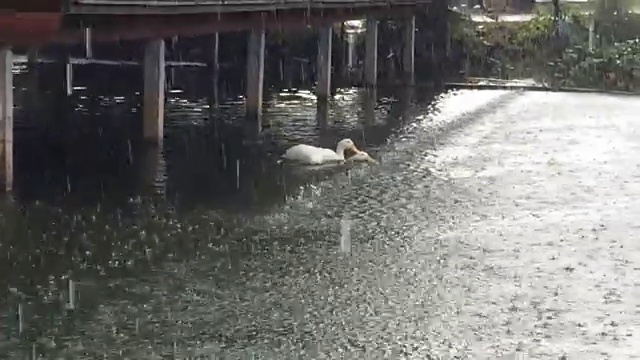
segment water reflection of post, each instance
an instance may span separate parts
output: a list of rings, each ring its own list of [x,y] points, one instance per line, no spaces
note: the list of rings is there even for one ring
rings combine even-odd
[[[401,104],[402,116],[403,122],[407,122],[411,120],[410,115],[411,106],[413,102],[415,91],[415,86],[407,86],[403,88],[401,94],[402,98],[400,100]]]
[[[328,102],[324,101],[325,102],[318,101],[317,106],[316,120],[322,137],[322,133],[326,132],[328,128]]]
[[[154,195],[158,195],[164,198],[166,194],[166,180],[167,176],[166,171],[166,165],[162,150],[162,146],[143,146],[140,150],[138,156],[139,161],[136,168],[139,173],[138,177],[140,188],[142,193],[147,193],[146,189],[150,189]]]
[[[370,126],[374,124],[375,120],[375,108],[377,101],[377,88],[369,88],[364,91],[363,96],[364,123],[365,125]]]
[[[63,53],[56,56],[56,62],[53,64],[55,69],[55,77],[52,83],[52,89],[51,94],[48,100],[51,101],[51,105],[53,116],[45,116],[42,118],[44,130],[46,137],[61,141],[66,138],[64,135],[69,128],[68,123],[68,118],[72,108],[71,98],[72,86],[72,68],[67,55]]]
[[[161,145],[164,137],[164,114],[165,92],[165,44],[163,39],[155,39],[148,42],[145,48],[144,61],[144,82],[143,105],[143,138],[147,143]]]

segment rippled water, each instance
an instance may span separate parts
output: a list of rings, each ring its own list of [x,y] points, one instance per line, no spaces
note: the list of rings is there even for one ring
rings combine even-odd
[[[446,185],[430,174],[431,151],[442,133],[491,100],[500,100],[502,92],[463,92],[438,95],[394,90],[372,94],[353,89],[340,89],[325,115],[318,114],[312,94],[298,89],[271,95],[266,109],[264,133],[258,140],[243,137],[241,102],[228,102],[212,114],[203,98],[172,90],[167,104],[167,137],[163,155],[136,146],[137,96],[97,95],[78,85],[71,104],[73,111],[37,107],[17,75],[16,190],[15,199],[5,198],[0,211],[0,223],[4,289],[2,327],[8,338],[0,344],[4,358],[55,357],[90,358],[100,357],[149,358],[224,355],[237,359],[240,354],[261,353],[264,358],[285,358],[315,354],[314,358],[367,351],[405,351],[402,347],[429,349],[429,344],[420,344],[408,339],[380,346],[362,331],[384,337],[396,333],[394,315],[384,308],[409,296],[402,287],[419,285],[412,278],[394,279],[403,266],[392,259],[415,252],[411,238],[451,222],[447,219],[429,216],[430,209],[451,203]],[[342,137],[349,137],[383,163],[378,168],[365,165],[307,170],[279,166],[275,161],[285,147],[302,142],[332,147]],[[430,254],[421,261],[434,272],[427,281],[432,289],[442,286],[444,244],[428,243],[419,246]],[[43,136],[43,123],[64,125],[63,136]],[[39,100],[45,104],[52,98],[43,85]],[[362,304],[361,296],[374,297]],[[372,284],[381,288],[370,293]],[[419,220],[410,214],[423,213]]]
[[[579,169],[587,167],[594,176],[609,181],[634,169],[632,156],[624,156],[619,169],[606,160],[631,152],[636,127],[624,111],[615,112],[623,121],[613,126],[598,106],[633,106],[633,101],[593,95],[535,94],[504,91],[461,91],[435,95],[423,91],[381,90],[373,95],[355,89],[341,89],[325,115],[318,114],[312,94],[300,90],[271,95],[266,109],[265,132],[259,139],[244,136],[240,103],[229,102],[211,115],[203,98],[174,90],[169,97],[166,146],[162,155],[135,145],[136,96],[100,96],[78,88],[76,110],[70,118],[72,144],[40,135],[31,125],[38,119],[23,108],[17,113],[21,127],[16,159],[18,186],[15,199],[4,199],[0,211],[2,287],[8,289],[2,297],[4,341],[0,342],[0,358],[117,358],[138,359],[207,357],[283,359],[493,359],[506,354],[518,360],[528,348],[531,358],[558,359],[564,351],[586,359],[628,354],[620,337],[633,338],[632,323],[619,315],[630,310],[628,279],[618,272],[612,285],[602,289],[604,306],[596,295],[603,283],[593,284],[599,258],[620,257],[616,241],[579,247],[585,233],[572,228],[577,217],[581,229],[596,220],[601,239],[606,221],[586,209],[571,184],[576,180],[589,191],[599,191]],[[377,166],[362,164],[308,170],[278,165],[276,160],[285,147],[301,142],[331,146],[347,135],[382,163]],[[597,342],[598,321],[610,323],[608,315],[621,331],[611,338],[619,344],[615,350]],[[603,215],[619,211],[606,199],[619,196],[609,191],[596,198]],[[548,209],[569,222],[563,228],[550,219],[535,221]],[[563,247],[552,247],[557,237],[570,243],[572,258],[563,256]],[[585,165],[591,155],[600,165],[594,169]],[[617,186],[631,188],[629,181],[616,180]],[[579,288],[583,299],[570,297]],[[527,226],[538,235],[527,236]],[[461,133],[451,131],[468,124]]]

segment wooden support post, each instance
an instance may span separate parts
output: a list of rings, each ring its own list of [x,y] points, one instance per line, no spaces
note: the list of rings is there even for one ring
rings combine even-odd
[[[402,57],[403,71],[407,85],[413,85],[415,80],[415,16],[410,16],[409,18],[405,19],[403,33],[403,52]]]
[[[209,71],[210,69],[211,81],[210,106],[213,108],[217,108],[219,105],[219,33],[215,33],[212,39],[211,50],[210,57],[208,63]]]
[[[143,106],[143,137],[145,141],[154,144],[161,145],[163,140],[164,114],[165,90],[165,44],[163,39],[158,39],[148,42],[145,49],[144,64],[144,83]]]
[[[595,46],[595,25],[596,27],[595,20],[595,16],[592,14],[590,17],[589,22],[588,47],[589,51],[593,51]]]
[[[553,14],[554,21],[558,22],[560,15],[560,9],[559,0],[552,0]]]
[[[354,63],[355,45],[355,36],[352,34],[347,34],[346,38],[347,40],[347,67],[348,71],[352,71]]]
[[[38,48],[29,48],[27,52],[27,66],[28,70],[27,81],[27,94],[30,104],[30,109],[26,112],[29,116],[29,120],[33,125],[46,127],[46,124],[49,118],[42,118],[39,114],[41,105],[38,97],[39,97],[40,88],[39,77]]]
[[[317,70],[317,81],[316,96],[319,103],[327,101],[331,94],[331,79],[332,65],[331,61],[332,49],[332,40],[333,30],[331,26],[319,28],[318,45]]]
[[[181,53],[179,47],[179,36],[173,36],[169,42],[170,46],[169,48],[170,56],[174,61],[181,62],[182,58]],[[172,66],[168,68],[168,74],[166,74],[165,89],[168,90],[174,88],[176,85],[176,66]],[[165,55],[166,57],[166,50]]]
[[[85,56],[87,58],[91,58],[93,57],[92,36],[92,32],[91,28],[85,28],[84,31],[84,36]]]
[[[27,52],[27,64],[29,80],[28,90],[33,94],[36,94],[39,90],[39,79],[38,68],[39,64],[38,59],[39,53],[37,48],[30,48]]]
[[[5,191],[11,191],[13,187],[13,75],[12,71],[13,61],[13,52],[9,46],[4,46],[0,48],[0,184]]]
[[[66,95],[69,96],[73,93],[73,65],[70,60],[70,57],[66,56],[64,62],[65,60],[65,87]]]
[[[444,14],[445,20],[445,25],[446,32],[445,37],[446,35],[445,52],[446,57],[448,60],[451,56],[451,44],[452,46],[451,39],[451,25],[448,19],[448,11],[445,10]]]
[[[247,72],[246,91],[245,108],[247,120],[253,122],[257,125],[257,129],[261,130],[261,124],[263,93],[264,72],[265,42],[265,29],[259,30],[252,30],[249,35],[248,43],[247,64]]]
[[[364,73],[365,71],[364,82],[366,87],[375,87],[377,83],[377,73],[378,51],[378,20],[369,16],[366,21],[365,48],[365,56]]]
[[[30,71],[38,65],[38,62],[39,52],[37,48],[29,48],[27,52],[27,63]]]

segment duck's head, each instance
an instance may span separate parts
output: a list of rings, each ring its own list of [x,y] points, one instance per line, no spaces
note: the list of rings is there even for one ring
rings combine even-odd
[[[358,150],[357,153],[353,154],[346,159],[351,162],[366,162],[374,164],[379,164],[379,162],[372,158],[367,152]]]
[[[340,153],[345,154],[345,152],[349,152],[349,153],[353,152],[355,153],[359,152],[359,151],[352,140],[347,138],[338,142],[337,147],[337,153]]]
[[[374,164],[379,164],[379,162],[374,159],[367,153],[363,151],[359,151],[357,155],[357,156],[359,159],[359,160],[368,162]]]

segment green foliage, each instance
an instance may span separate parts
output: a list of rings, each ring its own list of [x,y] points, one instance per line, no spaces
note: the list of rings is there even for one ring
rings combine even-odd
[[[529,21],[518,24],[513,30],[513,34],[510,36],[512,40],[512,44],[526,51],[535,51],[543,44],[549,41],[549,40],[553,34],[554,26],[554,21],[551,15],[540,15]]]
[[[583,46],[574,46],[566,49],[560,58],[549,63],[553,77],[558,81],[559,85],[589,87],[597,87],[622,90],[632,90],[640,85],[640,40],[634,39],[595,49],[591,52]]]
[[[452,42],[455,42],[461,44],[467,54],[471,56],[479,56],[484,53],[486,46],[482,39],[477,32],[475,25],[466,17],[456,13],[450,16],[450,34]]]
[[[589,28],[590,18],[586,15],[575,13],[565,13],[565,28],[570,29],[564,41],[554,37],[554,18],[549,15],[540,15],[527,22],[517,23],[490,23],[477,27],[469,21],[464,24],[457,24],[452,29],[452,39],[463,42],[469,53],[486,54],[486,49],[491,47],[504,50],[491,53],[493,57],[492,61],[499,64],[499,77],[534,77],[557,86],[586,87],[604,88],[630,91],[640,87],[640,40],[636,37],[640,30],[640,17],[627,14],[621,21],[615,24],[615,33],[601,30],[593,50],[588,50]],[[606,36],[609,41],[602,41]]]
[[[516,50],[523,52],[533,52],[538,50],[541,46],[545,46],[551,38],[553,34],[554,24],[553,17],[546,15],[539,15],[529,21],[523,22],[500,22],[483,24],[478,31],[480,38],[485,42],[491,45]]]

